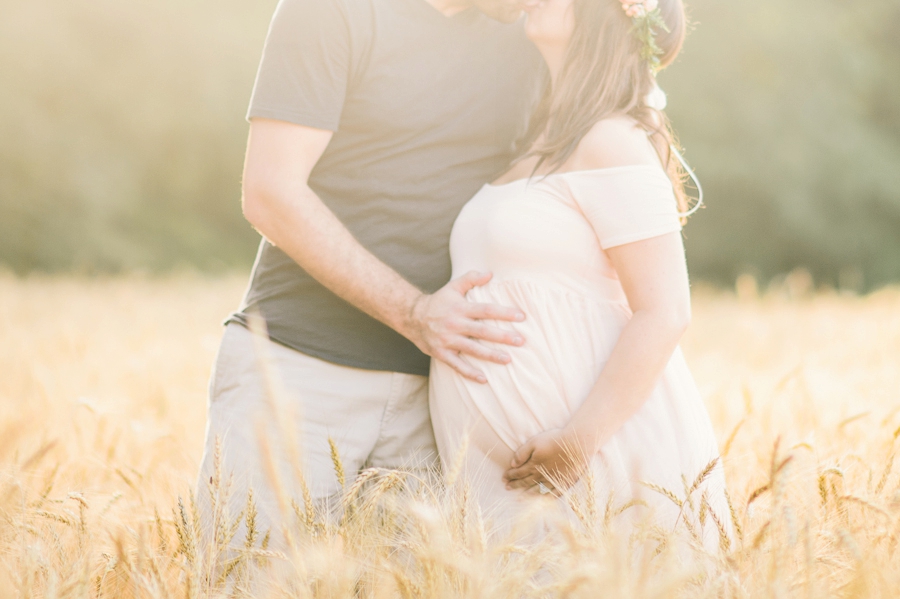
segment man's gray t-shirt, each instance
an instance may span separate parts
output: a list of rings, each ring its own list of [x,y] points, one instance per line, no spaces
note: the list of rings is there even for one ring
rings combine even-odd
[[[247,117],[275,119],[336,132],[311,174],[309,185],[365,248],[424,292],[434,292],[448,282],[450,274],[448,243],[451,226],[462,207],[478,189],[507,168],[546,80],[541,59],[518,24],[502,25],[472,8],[447,18],[424,0],[281,0],[272,21]],[[427,375],[429,359],[408,340],[325,289],[279,249],[263,239],[242,306],[228,321],[246,324],[247,313],[260,312],[274,341],[329,362],[366,369]]]

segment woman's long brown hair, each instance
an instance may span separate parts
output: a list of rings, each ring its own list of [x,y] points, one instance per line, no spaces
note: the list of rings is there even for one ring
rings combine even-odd
[[[613,116],[627,115],[636,121],[646,130],[674,187],[680,210],[686,211],[688,202],[684,187],[685,173],[681,163],[672,154],[672,148],[677,146],[668,118],[664,112],[645,105],[645,98],[654,89],[655,81],[648,62],[641,57],[642,44],[632,30],[632,20],[624,14],[619,0],[574,0],[574,29],[563,67],[556,81],[550,85],[532,120],[524,147],[529,148],[521,158],[538,157],[534,173],[541,167],[552,172],[564,164],[584,137],[597,122]],[[669,31],[656,30],[656,42],[661,51],[659,69],[669,65],[680,51],[686,34],[686,17],[682,0],[659,0],[659,8]]]

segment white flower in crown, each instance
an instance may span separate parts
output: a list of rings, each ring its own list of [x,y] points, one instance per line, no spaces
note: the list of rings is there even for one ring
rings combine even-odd
[[[658,0],[621,0],[623,9],[626,15],[631,18],[643,18],[658,8]]]

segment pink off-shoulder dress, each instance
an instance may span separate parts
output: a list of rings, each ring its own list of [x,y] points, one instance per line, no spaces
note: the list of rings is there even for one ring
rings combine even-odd
[[[440,456],[447,471],[461,463],[482,509],[497,518],[507,518],[526,500],[521,491],[507,491],[501,479],[513,451],[531,437],[545,430],[564,427],[594,386],[632,312],[606,249],[681,230],[674,192],[666,173],[657,166],[629,166],[563,173],[483,187],[460,212],[449,240],[454,278],[472,270],[493,272],[491,283],[468,292],[468,300],[520,307],[528,318],[511,326],[527,339],[523,347],[504,347],[513,360],[505,366],[469,358],[487,376],[487,385],[469,381],[440,361],[432,360],[430,384],[431,413]],[[592,460],[592,483],[600,506],[623,505],[636,498],[650,506],[659,525],[676,527],[685,514],[651,486],[655,485],[684,497],[684,479],[691,483],[719,453],[710,419],[679,348],[672,356],[649,399]],[[694,494],[695,507],[704,500],[724,524],[727,520],[723,472],[719,464]],[[714,530],[702,536],[718,541]]]

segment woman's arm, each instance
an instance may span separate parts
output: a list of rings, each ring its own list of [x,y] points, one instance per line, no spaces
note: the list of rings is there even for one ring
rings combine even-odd
[[[592,456],[639,410],[651,394],[691,318],[689,285],[681,233],[673,233],[608,249],[608,254],[618,274],[633,313],[589,395],[565,428],[546,431],[532,438],[517,450],[505,478],[508,488],[531,488],[541,483],[566,488],[577,482]]]

